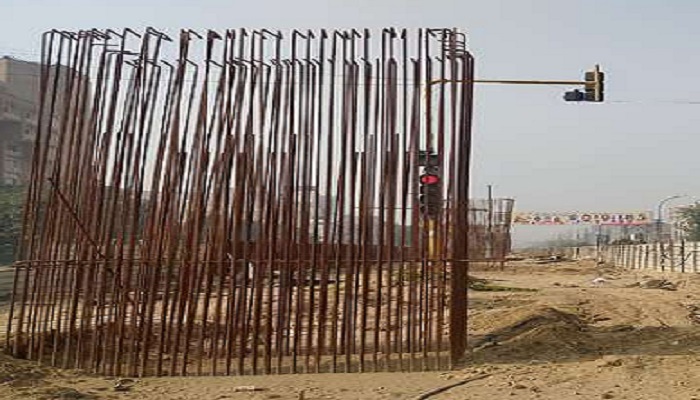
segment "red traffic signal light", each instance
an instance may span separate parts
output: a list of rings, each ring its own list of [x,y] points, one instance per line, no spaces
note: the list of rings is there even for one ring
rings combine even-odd
[[[440,179],[438,175],[428,173],[420,176],[420,183],[424,185],[434,185],[440,183]]]
[[[442,197],[441,180],[439,175],[431,171],[427,171],[419,177],[420,184],[419,197],[420,211],[427,217],[432,218],[436,218],[439,216],[442,206]]]

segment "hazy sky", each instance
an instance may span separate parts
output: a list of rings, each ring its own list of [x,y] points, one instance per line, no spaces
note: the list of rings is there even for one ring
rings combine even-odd
[[[471,50],[477,58],[477,77],[493,79],[581,79],[584,70],[599,62],[606,73],[607,104],[573,104],[560,100],[565,87],[547,86],[481,86],[477,88],[474,160],[474,193],[481,196],[487,183],[495,184],[496,194],[515,197],[519,210],[556,210],[617,211],[653,209],[660,199],[672,194],[700,195],[700,156],[700,23],[700,1],[682,0],[508,0],[427,0],[283,1],[165,0],[1,0],[0,5],[0,53],[31,59],[38,57],[40,33],[49,29],[114,28],[151,26],[171,32],[183,27],[219,29],[245,27],[291,28],[378,27],[459,27],[468,33]]]

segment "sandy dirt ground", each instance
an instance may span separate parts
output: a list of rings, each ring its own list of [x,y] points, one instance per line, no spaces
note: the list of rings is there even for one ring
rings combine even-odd
[[[414,399],[422,393],[475,376],[482,378],[434,395],[429,399],[688,399],[700,399],[700,380],[695,379],[700,363],[700,321],[700,276],[614,270],[590,261],[540,264],[525,260],[511,263],[503,270],[472,270],[472,276],[486,279],[504,290],[470,291],[470,342],[472,346],[467,364],[461,368],[447,372],[300,375],[237,377],[148,378],[135,381],[128,391],[114,391],[115,377],[97,377],[75,371],[60,371],[0,355],[0,399],[179,399],[183,400],[254,399]],[[638,287],[637,283],[662,278],[677,284],[677,290]],[[241,386],[254,386],[261,391],[236,392]],[[4,326],[6,309],[2,307],[0,325]]]

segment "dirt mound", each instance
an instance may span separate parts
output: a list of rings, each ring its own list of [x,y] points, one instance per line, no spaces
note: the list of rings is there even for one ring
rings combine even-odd
[[[0,384],[18,388],[23,387],[31,387],[41,385],[47,382],[44,380],[56,375],[55,371],[47,367],[40,366],[33,362],[16,359],[4,354],[0,354]]]
[[[534,308],[518,308],[502,314],[502,318],[492,315],[488,317],[493,321],[492,328],[472,340],[474,361],[481,362],[504,362],[520,360],[543,360],[562,359],[574,357],[589,353],[595,349],[587,345],[588,341],[587,325],[578,315],[550,307],[541,306]]]
[[[607,326],[597,326],[595,320],[583,314],[570,313],[561,309],[542,305],[485,311],[471,317],[472,334],[470,342],[472,361],[479,363],[516,363],[542,361],[579,361],[598,358],[603,355],[657,354],[693,354],[700,351],[700,330],[691,326],[653,326],[618,324]]]
[[[579,316],[538,302],[534,303],[528,302],[524,302],[524,304],[518,307],[500,308],[483,312],[474,313],[474,315],[470,315],[470,329],[476,334],[494,334],[498,332],[513,330],[518,325],[532,321],[540,324],[544,324],[561,320],[570,321],[573,323],[582,323]],[[502,298],[515,301],[530,300],[515,294]]]

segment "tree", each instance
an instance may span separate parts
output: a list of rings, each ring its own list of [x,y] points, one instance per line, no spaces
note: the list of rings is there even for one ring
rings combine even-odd
[[[700,204],[695,204],[690,206],[684,207],[680,209],[681,226],[684,231],[687,235],[688,240],[693,241],[700,241]]]

